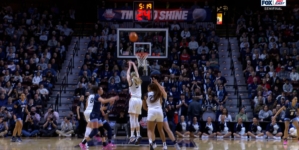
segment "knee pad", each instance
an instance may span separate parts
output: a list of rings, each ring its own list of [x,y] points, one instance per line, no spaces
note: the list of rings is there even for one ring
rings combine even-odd
[[[105,128],[101,127],[99,129],[101,136],[102,137],[104,137],[105,133],[104,129]]]
[[[109,123],[107,122],[103,124],[104,129],[108,131],[111,130],[111,127]]]
[[[92,129],[91,133],[89,134],[89,138],[91,138],[95,136],[98,132],[98,130],[96,129]]]

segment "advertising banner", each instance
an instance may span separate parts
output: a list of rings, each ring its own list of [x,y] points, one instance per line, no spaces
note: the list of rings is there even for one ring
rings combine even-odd
[[[212,20],[212,13],[210,9],[198,8],[194,8],[196,9],[170,9],[164,10],[160,9],[156,9],[155,8],[153,17],[154,21],[192,21],[211,22]],[[119,21],[133,21],[133,10],[115,9],[99,9],[98,12],[98,16],[100,21],[108,21],[112,20]],[[138,13],[143,13],[149,14],[147,13],[152,13],[152,11],[144,12],[136,11],[134,16],[138,16]]]

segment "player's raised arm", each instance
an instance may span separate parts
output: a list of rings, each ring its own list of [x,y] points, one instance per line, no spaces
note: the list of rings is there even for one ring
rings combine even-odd
[[[131,64],[129,60],[128,65],[127,74],[126,78],[127,76],[127,81],[130,87],[132,84],[130,73],[131,69]]]
[[[163,85],[162,87],[157,80],[158,79],[153,78],[153,84],[154,82],[157,86],[158,84],[159,89],[162,93],[164,99],[167,99],[167,94],[164,88],[163,89]]]
[[[135,63],[134,62],[130,62],[134,69],[134,71],[137,77],[139,78],[139,75],[137,67]]]

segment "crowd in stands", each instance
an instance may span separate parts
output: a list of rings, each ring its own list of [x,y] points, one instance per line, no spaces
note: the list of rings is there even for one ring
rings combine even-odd
[[[22,135],[27,137],[34,136],[54,136],[59,128],[56,123],[60,121],[58,112],[54,111],[48,102],[59,73],[71,39],[73,31],[70,27],[70,22],[74,22],[74,15],[73,11],[65,11],[55,7],[41,9],[31,5],[28,9],[20,10],[13,10],[11,6],[0,7],[0,94],[0,136],[10,136],[14,127],[15,121],[13,117],[13,103],[18,100],[21,93],[24,93],[28,102],[28,109],[30,112],[30,117],[24,115],[24,127],[22,131]],[[58,130],[57,134],[62,134]],[[70,122],[74,123],[73,118]],[[71,119],[65,119],[66,121]]]
[[[286,10],[281,16],[281,11],[274,12],[262,11],[260,12],[248,9],[237,19],[237,28],[236,32],[239,36],[240,56],[240,60],[242,60],[243,70],[249,92],[248,96],[252,103],[252,108],[254,113],[254,117],[258,118],[261,121],[271,121],[271,117],[283,106],[291,101],[294,97],[298,97],[299,66],[298,62],[299,56],[299,13],[298,8]],[[282,122],[284,117],[284,113],[280,114],[276,121]]]

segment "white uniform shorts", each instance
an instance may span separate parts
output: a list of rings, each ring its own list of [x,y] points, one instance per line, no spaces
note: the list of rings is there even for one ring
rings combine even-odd
[[[131,97],[129,101],[129,106],[128,113],[139,114],[139,115],[141,114],[142,102],[141,98],[133,97]]]
[[[87,122],[90,122],[90,115],[92,111],[93,110],[85,110],[84,113],[85,118]]]
[[[147,121],[151,121],[162,122],[164,121],[163,110],[160,108],[149,108],[148,110]]]

